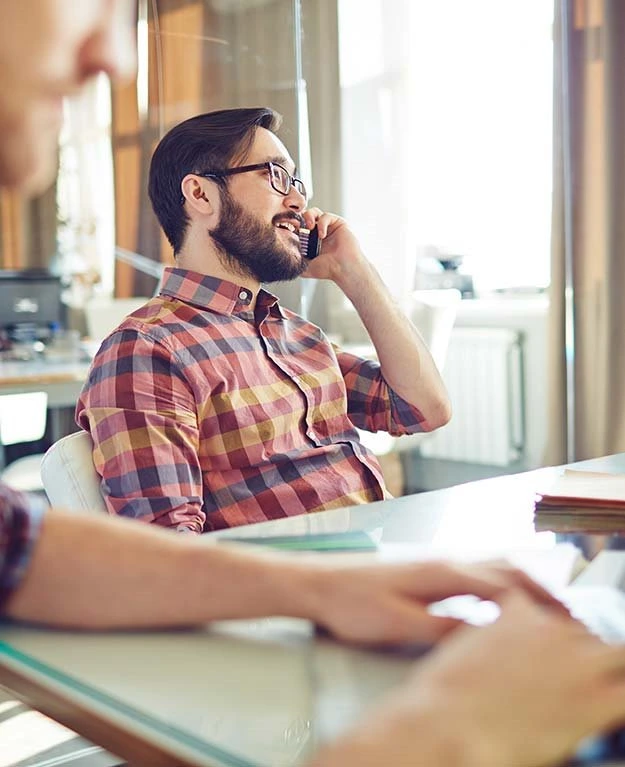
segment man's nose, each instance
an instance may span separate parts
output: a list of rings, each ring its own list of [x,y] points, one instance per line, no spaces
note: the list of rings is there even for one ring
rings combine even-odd
[[[289,191],[289,192],[285,197],[285,203],[289,209],[298,212],[303,211],[307,205],[307,198],[299,192],[293,185]]]
[[[114,0],[110,5],[110,9],[99,28],[85,41],[80,54],[80,74],[83,81],[103,71],[113,80],[125,80],[135,76],[137,64],[136,40],[137,36],[135,5],[131,0]]]

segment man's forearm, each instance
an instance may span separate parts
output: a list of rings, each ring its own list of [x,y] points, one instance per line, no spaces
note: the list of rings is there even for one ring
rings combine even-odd
[[[394,300],[373,266],[363,258],[361,262],[350,265],[350,271],[341,278],[339,286],[354,305],[375,347],[384,377],[389,386],[402,398],[418,407],[425,417],[424,430],[437,428],[447,422],[450,416],[450,403],[440,374],[424,341],[418,331]]]
[[[310,578],[299,564],[281,555],[257,553],[241,546],[213,545],[204,539],[179,535],[125,520],[71,515],[59,512],[47,514],[25,578],[6,606],[6,613],[14,618],[52,625],[83,628],[101,628],[196,625],[215,619],[250,617],[275,614],[314,615],[314,591]]]

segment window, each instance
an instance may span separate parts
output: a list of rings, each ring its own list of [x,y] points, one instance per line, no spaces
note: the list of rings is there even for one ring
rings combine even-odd
[[[63,299],[70,305],[81,306],[91,293],[95,282],[99,291],[109,294],[113,288],[114,211],[113,184],[113,170],[110,133],[111,118],[110,85],[108,78],[101,74],[95,80],[91,81],[73,98],[66,101],[64,126],[60,138],[60,158],[57,185],[57,245],[59,262],[56,269],[71,286]]]
[[[492,0],[339,0],[339,40],[341,81],[344,214],[357,231],[366,250],[397,296],[412,286],[417,259],[434,249],[444,254],[465,256],[463,269],[473,275],[477,290],[548,285],[550,258],[552,142],[552,37],[553,3],[548,0],[528,0],[515,4]]]

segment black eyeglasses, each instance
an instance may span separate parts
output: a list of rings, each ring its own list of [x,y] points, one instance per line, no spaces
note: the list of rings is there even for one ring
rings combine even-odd
[[[280,164],[269,161],[268,162],[250,165],[232,168],[221,171],[198,173],[197,175],[209,178],[213,177],[219,178],[241,173],[264,169],[268,169],[270,183],[273,189],[283,195],[288,195],[292,187],[307,200],[307,192],[304,184],[301,179],[291,176],[285,168]]]

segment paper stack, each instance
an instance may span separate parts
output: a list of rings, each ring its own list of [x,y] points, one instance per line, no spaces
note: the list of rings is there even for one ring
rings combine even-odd
[[[571,470],[567,469],[547,488],[537,494],[535,505],[535,526],[537,530],[550,530],[558,532],[625,532],[625,475]]]

